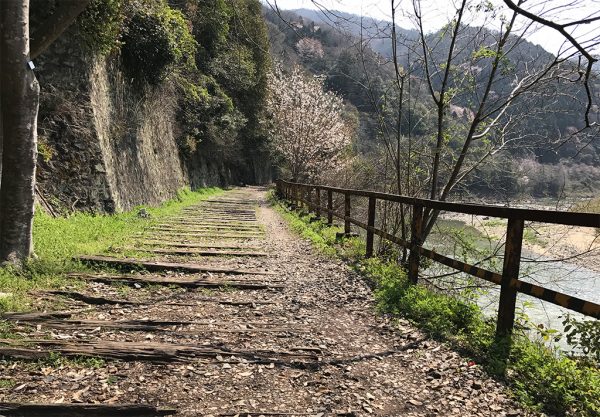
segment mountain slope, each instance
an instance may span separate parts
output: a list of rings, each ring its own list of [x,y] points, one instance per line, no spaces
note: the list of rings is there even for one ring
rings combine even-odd
[[[328,87],[339,93],[362,113],[373,114],[379,98],[386,94],[393,80],[394,69],[389,59],[391,52],[390,23],[337,11],[324,12],[306,9],[283,12],[283,19],[271,12],[266,13],[274,55],[288,64],[299,63],[313,73],[326,75]],[[593,144],[587,147],[573,143],[554,149],[549,142],[581,128],[583,124],[582,114],[586,103],[583,91],[576,83],[562,83],[546,84],[528,99],[516,103],[515,114],[525,114],[533,110],[539,113],[535,124],[528,122],[521,125],[514,134],[528,135],[530,139],[525,147],[528,153],[544,162],[556,163],[562,159],[577,156],[578,160],[587,164],[600,165],[600,146]],[[471,109],[483,93],[484,81],[489,74],[489,62],[482,58],[496,42],[497,34],[485,28],[464,26],[461,30],[456,45],[455,69],[451,74],[451,82],[462,90],[454,96],[452,105],[461,108]],[[492,85],[492,93],[500,98],[507,96],[514,87],[515,79],[520,79],[530,72],[543,67],[553,60],[554,56],[541,47],[513,36],[509,41],[510,49],[503,60],[501,72]],[[424,67],[414,43],[418,40],[417,31],[398,28],[398,62],[417,79],[424,79]],[[441,30],[427,36],[428,43],[434,47],[430,63],[444,61],[451,38]],[[374,136],[373,121],[363,119],[361,143],[372,142]],[[301,39],[309,39],[320,48],[318,54],[302,54]],[[472,78],[473,87],[465,87],[463,78],[467,72]],[[424,103],[428,100],[422,88],[414,98]],[[435,89],[439,86],[441,79],[440,75],[431,77]],[[427,109],[423,109],[419,117],[427,118]],[[522,156],[524,147],[513,150]]]

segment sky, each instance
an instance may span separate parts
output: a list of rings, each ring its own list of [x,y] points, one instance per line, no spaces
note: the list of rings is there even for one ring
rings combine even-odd
[[[307,8],[311,9],[326,8],[332,10],[337,10],[384,20],[391,20],[391,0],[378,1],[374,0],[262,0],[273,4],[275,1],[280,9],[288,9]],[[546,19],[562,23],[585,17],[600,15],[600,0],[527,0],[522,7],[528,10],[543,14]],[[426,31],[436,31],[452,17],[452,8],[456,0],[422,0],[422,5],[424,20],[427,24]],[[527,31],[526,38],[533,43],[540,45],[550,52],[557,54],[561,51],[565,52],[564,37],[554,29],[532,26]],[[573,34],[579,41],[594,43],[600,42],[600,20],[594,23],[572,28]],[[398,6],[396,15],[399,26],[407,29],[414,28],[414,24],[406,17],[402,17],[403,10],[412,11],[412,0],[395,0],[394,3]],[[491,20],[485,20],[475,17],[474,24],[479,26],[484,25],[492,28],[499,27],[499,19]],[[509,11],[501,0],[491,0],[500,14],[508,15]],[[523,27],[527,22],[524,18],[519,20],[519,26]],[[600,47],[593,48],[594,54],[600,54]]]

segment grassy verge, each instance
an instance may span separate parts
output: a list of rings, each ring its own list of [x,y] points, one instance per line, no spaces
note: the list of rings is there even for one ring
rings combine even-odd
[[[65,279],[65,273],[84,270],[85,266],[72,260],[75,255],[88,254],[100,254],[123,249],[130,245],[141,232],[164,217],[174,215],[182,209],[221,192],[219,188],[209,188],[196,191],[181,190],[176,197],[157,207],[143,207],[150,216],[146,218],[138,216],[139,207],[127,212],[114,215],[98,215],[83,213],[76,213],[68,217],[52,218],[40,210],[36,212],[33,231],[34,247],[36,256],[19,271],[8,267],[0,268],[0,311],[20,311],[29,309],[32,301],[28,292],[34,289],[45,289],[58,288],[68,284],[77,285],[76,281]]]
[[[397,264],[377,259],[363,259],[362,244],[355,239],[336,241],[335,233],[341,230],[335,227],[330,228],[321,222],[310,222],[308,216],[289,211],[282,205],[275,202],[275,207],[289,223],[293,229],[303,237],[310,240],[320,251],[331,256],[340,256],[348,261],[375,285],[375,295],[381,311],[404,317],[433,337],[445,341],[481,365],[492,375],[506,382],[516,399],[529,408],[558,415],[590,417],[600,415],[600,371],[596,364],[567,357],[548,347],[541,341],[530,340],[525,334],[516,334],[513,338],[509,355],[506,359],[506,341],[496,341],[494,320],[486,319],[477,305],[461,299],[435,292],[423,286],[410,284],[402,267]]]
[[[308,240],[322,253],[331,256],[339,256],[343,258],[350,259],[357,257],[359,254],[364,252],[364,243],[361,239],[355,238],[336,239],[337,234],[343,232],[343,228],[336,226],[329,226],[323,221],[311,221],[315,217],[312,215],[291,211],[279,204],[275,204],[274,207],[288,223],[292,229],[303,238]],[[274,201],[271,196],[270,201]]]

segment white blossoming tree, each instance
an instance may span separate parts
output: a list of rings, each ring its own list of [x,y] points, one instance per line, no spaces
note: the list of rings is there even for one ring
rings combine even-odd
[[[322,43],[318,39],[310,38],[305,37],[299,40],[296,44],[296,49],[300,57],[304,60],[313,60],[323,58],[324,54]]]
[[[345,153],[349,149],[354,128],[343,117],[343,100],[335,94],[324,90],[322,77],[304,75],[297,65],[287,74],[278,67],[270,75],[268,105],[272,150],[280,158],[283,175],[294,181],[318,181],[342,168]]]

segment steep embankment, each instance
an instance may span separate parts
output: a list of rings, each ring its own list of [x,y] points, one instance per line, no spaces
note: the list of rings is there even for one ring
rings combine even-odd
[[[162,0],[143,5],[127,1],[108,2],[95,0],[58,41],[36,61],[36,72],[41,88],[39,127],[39,193],[57,212],[84,210],[111,212],[126,210],[141,204],[156,204],[174,197],[181,187],[221,186],[236,183],[263,183],[271,181],[271,170],[266,152],[262,149],[261,114],[268,60],[264,25],[257,0],[244,0],[233,9],[224,3],[217,10],[203,4],[197,9],[184,2],[175,4]],[[32,21],[43,21],[43,8],[39,7]],[[253,30],[239,36],[241,26],[247,27],[252,23]],[[45,0],[50,8],[53,0]]]
[[[55,205],[71,209],[89,209],[109,212],[126,210],[143,203],[155,204],[174,197],[178,189],[191,184],[190,175],[194,175],[195,185],[224,185],[236,180],[219,160],[208,161],[199,155],[194,173],[188,171],[177,147],[175,114],[177,107],[176,96],[172,86],[167,84],[140,91],[126,80],[116,58],[89,56],[73,42],[73,33],[69,31],[38,64],[42,93],[39,125],[41,148],[39,186],[44,196],[52,196]]]

